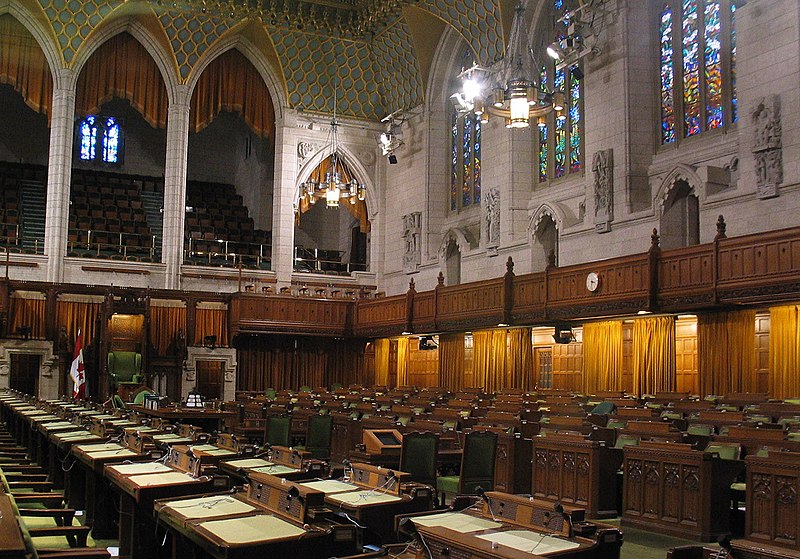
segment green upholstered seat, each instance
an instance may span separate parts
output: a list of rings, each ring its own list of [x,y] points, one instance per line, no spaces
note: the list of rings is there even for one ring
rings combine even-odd
[[[699,424],[688,425],[687,432],[690,435],[709,436],[713,434],[713,426],[709,425]]]
[[[598,404],[592,409],[590,413],[600,415],[604,415],[611,414],[615,409],[615,405],[611,402],[602,402]]]
[[[272,446],[289,446],[290,430],[290,417],[285,417],[273,416],[268,419],[266,428],[265,441],[268,444]]]
[[[628,445],[639,445],[640,441],[640,438],[635,436],[624,434],[618,434],[614,447],[620,449]]]
[[[411,432],[404,435],[401,448],[400,471],[410,474],[412,481],[436,487],[437,465],[437,459],[439,439],[438,435],[428,432]]]
[[[313,458],[323,460],[329,460],[330,454],[333,421],[331,415],[316,415],[309,417],[306,438],[305,450],[311,452]]]
[[[722,460],[738,460],[741,455],[741,446],[737,444],[710,443],[705,449],[706,452],[716,453]]]
[[[134,396],[133,404],[138,405],[143,405],[146,396],[154,394],[149,390],[141,390]]]
[[[623,420],[615,419],[611,419],[613,420],[609,420],[606,426],[607,428],[614,429],[624,428],[627,426],[627,422]]]
[[[107,358],[108,372],[114,385],[122,383],[138,384],[142,382],[143,378],[141,374],[142,360],[141,354],[137,352],[125,351],[110,351]]]
[[[275,400],[276,396],[276,390],[273,388],[267,388],[264,393],[267,399],[271,400]]]
[[[112,397],[112,406],[116,409],[122,409],[126,408],[126,406],[124,402],[120,396],[116,394],[115,393]]]
[[[459,494],[476,494],[479,487],[485,490],[492,490],[494,486],[494,474],[497,439],[497,433],[486,431],[471,431],[465,437],[461,463],[460,476],[439,476],[436,481],[437,492],[442,496],[443,503],[445,496],[453,496]]]

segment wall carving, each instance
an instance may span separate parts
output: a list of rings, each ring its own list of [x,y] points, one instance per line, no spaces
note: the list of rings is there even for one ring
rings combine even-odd
[[[773,95],[760,99],[751,114],[751,119],[754,126],[754,137],[752,150],[755,162],[757,190],[759,198],[764,199],[778,196],[778,188],[783,180],[782,157],[782,133],[779,96]]]
[[[53,399],[58,397],[59,371],[59,358],[53,354],[53,345],[51,341],[31,340],[7,340],[0,342],[0,389],[9,387],[12,354],[19,354],[40,355],[38,397],[42,399]]]
[[[181,384],[181,400],[186,400],[191,390],[195,388],[197,380],[197,361],[221,361],[225,363],[225,369],[223,375],[223,400],[230,401],[235,400],[237,364],[237,349],[226,348],[187,347],[187,359],[184,364],[184,372]]]
[[[487,247],[496,249],[500,241],[500,191],[496,188],[490,188],[485,196],[485,216],[487,231]],[[495,249],[494,255],[498,254]]]
[[[410,274],[418,272],[421,261],[421,212],[413,212],[403,216],[403,238],[405,246],[403,257],[403,269],[406,274]]]
[[[600,233],[604,233],[610,231],[610,224],[613,219],[613,149],[607,149],[596,152],[593,157],[592,168],[593,176],[595,208],[595,232]]]

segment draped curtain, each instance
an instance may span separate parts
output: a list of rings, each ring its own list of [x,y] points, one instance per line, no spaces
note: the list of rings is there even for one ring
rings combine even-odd
[[[743,311],[705,313],[698,316],[697,336],[698,344],[698,369],[700,385],[700,395],[722,395],[732,392],[755,392],[757,388],[757,380],[755,370],[755,310],[745,310]]]
[[[508,349],[509,381],[508,387],[517,388],[527,390],[533,387],[536,382],[533,371],[533,355],[532,332],[530,328],[517,328],[509,330]]]
[[[62,326],[66,329],[67,339],[71,345],[75,343],[78,330],[81,330],[83,337],[83,344],[85,348],[90,345],[96,333],[97,320],[102,311],[103,302],[63,301],[57,301],[56,312],[56,319],[59,330]]]
[[[382,338],[374,341],[375,353],[375,375],[374,384],[380,386],[387,386],[389,377],[389,360],[390,340],[387,338]]]
[[[26,104],[35,111],[46,114],[50,113],[52,101],[53,85],[52,76],[47,62],[43,52],[34,38],[22,24],[9,14],[0,15],[0,83],[11,85],[17,92],[21,94]]]
[[[237,341],[237,358],[238,368],[237,389],[247,391],[263,391],[267,388],[287,389],[297,389],[301,386],[330,386],[335,383],[346,385],[355,384],[361,381],[364,345],[356,340],[338,340],[308,337],[296,338],[288,336],[262,335],[260,336],[240,336]]]
[[[262,136],[271,138],[274,133],[275,118],[272,100],[265,82],[254,66],[239,51],[232,49],[224,53],[211,62],[201,75],[197,83],[191,100],[190,125],[193,132],[198,132],[210,124],[221,111],[230,111],[239,113],[254,132]]]
[[[163,356],[174,354],[176,349],[175,344],[179,331],[183,332],[185,342],[187,315],[185,306],[181,304],[167,306],[155,305],[151,305],[150,310],[149,334],[151,347],[154,347],[158,356]]]
[[[622,321],[603,321],[601,322],[589,322],[583,325],[583,354],[584,360],[583,391],[588,394],[592,394],[598,391],[623,389],[622,366],[623,352]]]
[[[27,327],[31,328],[30,337],[34,339],[44,339],[45,335],[45,328],[46,302],[44,298],[33,298],[11,297],[10,301],[9,316],[9,325],[8,332],[14,336],[18,328],[23,327]]]
[[[463,388],[465,345],[465,336],[462,332],[455,334],[440,334],[439,339],[439,376],[438,385],[446,388],[451,391],[456,391]]]
[[[408,375],[409,353],[409,339],[406,337],[402,337],[397,339],[397,367],[396,386],[408,386]]]
[[[128,100],[150,125],[156,128],[166,128],[168,105],[168,95],[162,76],[154,60],[142,45],[128,33],[121,33],[111,38],[96,52],[88,60],[78,79],[77,89],[76,112],[82,116],[97,113],[103,104],[115,97]]]
[[[795,398],[800,397],[800,328],[798,324],[798,306],[794,305],[770,307],[769,360],[769,390],[772,398]]]
[[[670,316],[643,318],[634,320],[633,337],[633,376],[634,390],[638,395],[651,394],[663,391],[674,391],[676,386],[676,371],[675,318]]]
[[[353,205],[349,200],[342,200],[341,206],[346,206],[351,215],[359,222],[360,230],[363,233],[369,233],[371,226],[367,213],[365,201],[356,199],[356,201]],[[328,156],[310,173],[309,179],[322,184],[325,180],[326,174],[331,170],[332,164],[332,156]],[[342,183],[350,182],[355,176],[346,164],[340,157],[337,162],[337,168],[340,173]],[[296,224],[299,225],[301,215],[314,207],[310,202],[308,197],[302,197],[299,202],[299,207],[300,211],[296,214]],[[322,199],[318,203],[324,203]]]
[[[506,362],[507,350],[507,330],[485,330],[473,332],[474,343],[473,372],[474,386],[483,388],[488,392],[493,392],[508,386],[508,378]]]
[[[216,345],[220,347],[227,347],[228,343],[228,313],[227,309],[212,308],[203,308],[197,307],[195,317],[195,327],[194,346],[203,346],[204,336],[216,335]]]

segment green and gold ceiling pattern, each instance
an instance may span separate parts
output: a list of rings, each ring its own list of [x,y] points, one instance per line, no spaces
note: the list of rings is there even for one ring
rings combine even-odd
[[[206,52],[219,41],[251,23],[263,27],[273,45],[261,45],[265,52],[274,51],[279,64],[288,105],[308,112],[330,114],[334,108],[334,88],[338,93],[337,111],[342,115],[377,120],[391,112],[412,108],[423,103],[425,77],[419,70],[430,66],[419,62],[422,55],[430,61],[430,50],[416,44],[402,11],[404,5],[414,6],[433,20],[437,19],[452,27],[472,45],[479,60],[487,65],[503,53],[503,27],[500,4],[506,5],[510,0],[118,0],[37,0],[51,25],[66,65],[72,64],[78,51],[93,32],[119,16],[147,20],[149,29],[159,28],[170,46],[180,81],[187,82]],[[439,23],[430,29],[443,29]]]

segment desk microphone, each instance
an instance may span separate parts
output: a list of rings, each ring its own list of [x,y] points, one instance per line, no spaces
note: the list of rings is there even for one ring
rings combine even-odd
[[[563,506],[560,502],[556,502],[554,506],[554,511],[562,516],[563,519],[568,523],[569,529],[568,533],[568,537],[573,537],[574,533],[573,522],[571,514],[565,511]]]

